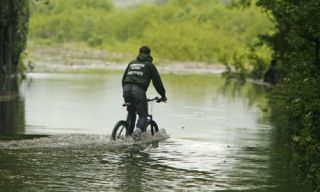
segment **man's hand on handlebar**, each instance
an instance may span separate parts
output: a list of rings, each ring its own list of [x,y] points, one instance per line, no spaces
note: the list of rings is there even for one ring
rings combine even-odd
[[[167,101],[167,97],[165,96],[163,97],[162,97],[156,101],[159,103],[162,102],[166,102]]]

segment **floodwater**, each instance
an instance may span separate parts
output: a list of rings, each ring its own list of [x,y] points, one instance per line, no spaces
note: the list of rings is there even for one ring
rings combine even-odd
[[[9,87],[9,97],[3,97],[0,101],[0,191],[156,191],[254,191],[305,192],[310,190],[297,173],[297,166],[293,163],[294,156],[279,132],[266,119],[261,109],[265,104],[265,91],[262,87],[248,83],[242,86],[234,82],[227,83],[220,77],[213,75],[164,75],[163,80],[167,90],[168,102],[151,105],[153,115],[161,130],[157,137],[135,142],[130,139],[118,142],[110,142],[110,135],[115,122],[126,117],[126,110],[122,108],[121,85],[122,73],[111,73],[91,75],[85,74],[43,74],[28,74],[27,79],[19,84],[19,94],[12,94],[17,87],[9,84],[2,87]],[[157,95],[151,85],[148,95],[152,97]]]

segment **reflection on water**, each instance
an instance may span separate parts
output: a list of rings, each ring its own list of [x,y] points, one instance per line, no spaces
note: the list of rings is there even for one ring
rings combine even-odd
[[[121,86],[121,74],[111,73],[102,75],[62,74],[31,74],[20,86],[20,107],[11,113],[17,115],[13,122],[21,118],[25,129],[10,129],[11,132],[27,134],[26,138],[13,136],[0,137],[0,191],[197,191],[310,191],[308,186],[303,185],[295,172],[295,166],[292,162],[292,153],[274,128],[264,119],[258,104],[264,101],[264,92],[261,87],[250,84],[239,86],[234,81],[228,84],[221,78],[209,75],[167,75],[163,77],[168,93],[168,104],[155,104],[153,114],[161,129],[158,140],[135,142],[129,139],[121,142],[110,142],[110,134],[116,121],[125,117],[125,111],[122,107]],[[150,96],[155,96],[156,92],[152,88],[148,91]],[[19,113],[22,108],[25,113]]]
[[[0,78],[0,134],[8,134],[19,133],[24,132],[24,125],[25,121],[24,118],[24,101],[19,97],[18,90],[18,84],[17,79],[11,78]]]

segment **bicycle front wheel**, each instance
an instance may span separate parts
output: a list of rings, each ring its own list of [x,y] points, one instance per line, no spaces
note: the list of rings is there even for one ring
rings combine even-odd
[[[159,131],[158,126],[155,121],[149,121],[147,124],[146,129],[146,133],[152,135],[150,136],[154,136],[155,133]]]
[[[120,120],[122,121],[117,122],[112,132],[111,139],[114,140],[123,139],[128,136],[128,125],[126,121]]]

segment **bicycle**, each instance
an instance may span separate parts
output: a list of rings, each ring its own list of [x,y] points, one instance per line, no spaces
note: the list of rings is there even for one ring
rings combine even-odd
[[[129,122],[128,122],[125,120],[119,120],[115,125],[112,132],[111,138],[112,140],[116,140],[123,139],[131,135],[128,134],[129,130]],[[152,136],[159,131],[159,129],[157,123],[153,120],[152,111],[153,106],[155,102],[159,103],[160,102],[164,102],[160,99],[162,98],[154,97],[156,98],[148,99],[147,98],[148,106],[150,106],[149,104],[151,101],[152,105],[151,110],[148,110],[152,112],[147,116],[146,132],[148,135],[148,132]],[[127,107],[131,105],[130,103],[125,103],[121,106],[126,107]]]

